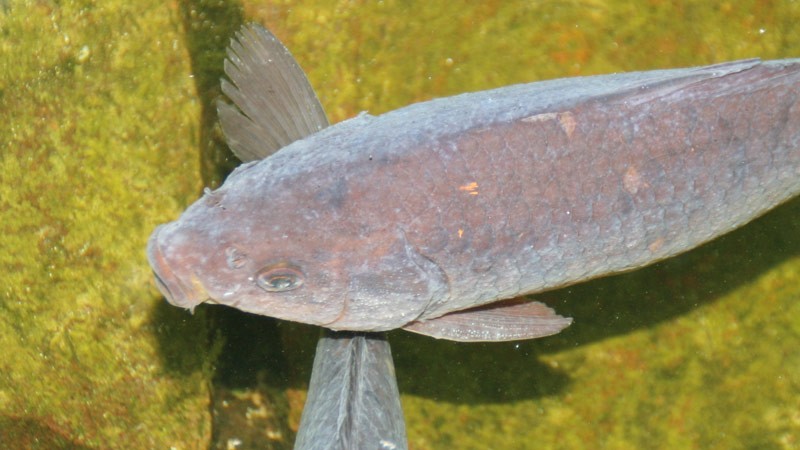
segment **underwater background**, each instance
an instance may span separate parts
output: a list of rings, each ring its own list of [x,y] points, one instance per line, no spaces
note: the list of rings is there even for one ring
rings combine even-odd
[[[289,48],[309,76],[333,124],[364,111],[376,114],[431,98],[549,78],[700,65],[751,57],[770,59],[800,57],[800,1],[600,0],[445,2],[401,1],[30,1],[0,0],[0,379],[0,442],[4,448],[61,449],[171,448],[176,449],[291,449],[307,387],[318,329],[245,314],[228,308],[199,306],[193,315],[168,305],[157,292],[145,256],[145,241],[156,225],[173,219],[208,186],[215,187],[237,162],[227,151],[214,113],[226,44],[242,23],[258,21],[274,32]],[[535,296],[576,321],[564,333],[544,339],[514,343],[466,344],[440,341],[399,331],[390,334],[411,449],[797,449],[800,443],[800,199],[795,199],[748,225],[694,251],[645,269]]]

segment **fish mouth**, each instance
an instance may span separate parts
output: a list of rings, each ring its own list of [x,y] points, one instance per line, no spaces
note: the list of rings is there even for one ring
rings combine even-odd
[[[156,286],[161,293],[169,303],[175,306],[191,309],[209,299],[209,295],[195,275],[191,274],[188,280],[182,279],[172,268],[159,244],[159,235],[165,225],[161,225],[152,233],[147,246],[147,257],[153,272]]]

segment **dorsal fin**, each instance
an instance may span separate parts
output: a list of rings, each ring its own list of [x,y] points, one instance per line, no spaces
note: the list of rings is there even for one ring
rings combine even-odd
[[[283,147],[318,131],[329,124],[324,111],[304,72],[286,47],[270,32],[258,24],[243,25],[230,44],[223,69],[230,80],[221,80],[222,91],[234,104],[217,101],[218,116],[229,146],[235,155],[244,162],[262,159]]]

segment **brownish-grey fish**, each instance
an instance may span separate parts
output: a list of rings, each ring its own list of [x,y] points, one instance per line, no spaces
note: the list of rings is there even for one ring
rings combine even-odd
[[[738,227],[800,192],[800,60],[746,60],[713,66],[564,79],[508,87],[415,104],[377,117],[363,114],[296,141],[267,142],[255,131],[239,141],[237,154],[287,145],[269,158],[238,167],[218,190],[209,191],[176,221],[159,227],[149,241],[148,255],[162,293],[172,303],[189,309],[205,301],[230,305],[245,311],[342,330],[380,331],[401,328],[442,338],[470,341],[524,339],[557,333],[571,322],[537,302],[495,306],[494,302],[641,267],[693,248]],[[242,109],[226,109],[229,125],[240,131],[269,127],[269,118],[254,118],[241,87],[249,74],[230,70],[231,82],[226,91]]]

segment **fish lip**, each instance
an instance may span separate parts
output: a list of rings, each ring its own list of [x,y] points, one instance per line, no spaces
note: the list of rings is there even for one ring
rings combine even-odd
[[[198,282],[187,284],[172,270],[169,263],[163,253],[160,246],[159,239],[160,234],[166,225],[160,225],[155,229],[148,242],[147,249],[147,257],[152,269],[156,286],[167,301],[172,305],[185,308],[192,309],[199,304],[205,302],[209,298],[208,294]]]

